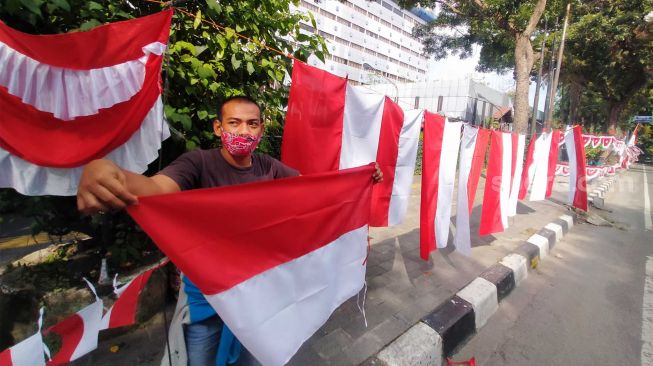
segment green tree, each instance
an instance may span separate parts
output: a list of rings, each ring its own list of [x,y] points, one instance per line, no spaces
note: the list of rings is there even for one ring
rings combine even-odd
[[[426,53],[431,54],[437,59],[445,58],[449,53],[458,54],[462,57],[471,57],[474,45],[481,45],[480,61],[478,67],[479,71],[498,71],[503,72],[513,68],[516,82],[514,109],[515,132],[525,133],[527,128],[529,107],[528,92],[530,76],[536,58],[530,41],[545,10],[549,12],[560,12],[563,6],[556,0],[549,0],[549,9],[545,9],[548,0],[526,0],[522,1],[490,0],[459,1],[453,0],[404,0],[399,3],[405,7],[419,6],[438,8],[439,12],[436,19],[415,31],[415,35],[422,40]]]
[[[574,6],[574,20],[570,25],[564,63],[562,70],[564,82],[568,85],[570,102],[569,118],[572,122],[583,117],[583,110],[595,110],[602,121],[601,130],[608,132],[614,132],[620,123],[626,122],[633,110],[637,110],[645,106],[650,97],[642,96],[642,92],[652,89],[653,62],[653,42],[651,38],[650,26],[643,18],[653,6],[653,0],[598,0],[579,3]],[[595,105],[582,104],[582,98]]]
[[[247,94],[260,101],[263,108],[267,131],[260,148],[278,157],[284,108],[287,103],[288,85],[282,82],[291,69],[289,54],[304,62],[312,53],[322,60],[327,47],[320,36],[301,34],[299,22],[307,17],[289,10],[290,4],[298,5],[299,0],[226,0],[222,1],[206,0],[187,3],[185,9],[192,17],[176,10],[172,24],[166,62],[163,69],[165,113],[177,139],[169,139],[163,147],[164,163],[173,159],[185,150],[214,147],[218,142],[212,134],[211,124],[220,101],[232,95]],[[48,34],[87,30],[104,23],[148,15],[161,10],[163,5],[144,1],[109,0],[100,2],[81,0],[0,0],[0,19],[13,28],[32,34]],[[0,190],[0,210],[35,217],[38,224],[34,231],[45,229],[59,233],[75,229],[93,235],[99,235],[98,224],[89,218],[81,218],[75,209],[75,197],[24,197],[11,190]],[[104,224],[115,227],[130,220],[120,213]],[[155,161],[148,173],[156,171],[159,164]],[[215,29],[211,23],[221,26],[222,30]],[[246,36],[249,40],[239,37],[237,33]],[[108,240],[114,242],[112,234]]]

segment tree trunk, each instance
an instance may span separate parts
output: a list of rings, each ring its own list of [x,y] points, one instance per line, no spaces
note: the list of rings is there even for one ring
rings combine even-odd
[[[516,85],[514,105],[514,126],[513,131],[522,134],[527,133],[528,121],[528,114],[529,108],[528,97],[530,80],[529,76],[533,65],[534,59],[532,46],[528,35],[521,33],[516,35],[515,58],[515,73]]]
[[[625,103],[621,101],[610,101],[608,106],[609,110],[609,116],[608,121],[606,126],[606,132],[610,135],[615,135],[617,130],[618,123],[622,112],[625,106]]]
[[[581,93],[580,85],[572,81],[569,85],[569,114],[567,124],[572,125],[578,123],[578,111],[580,103]]]

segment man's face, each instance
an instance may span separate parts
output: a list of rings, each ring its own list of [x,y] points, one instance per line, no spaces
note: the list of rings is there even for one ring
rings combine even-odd
[[[214,125],[214,132],[219,138],[223,131],[235,134],[242,135],[260,136],[263,132],[263,126],[260,117],[260,110],[255,104],[242,100],[232,100],[222,106],[222,121],[215,120]]]

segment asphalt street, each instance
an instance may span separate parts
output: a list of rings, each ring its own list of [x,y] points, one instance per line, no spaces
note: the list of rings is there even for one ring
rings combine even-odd
[[[498,366],[521,365],[653,365],[653,233],[651,225],[651,199],[653,195],[653,166],[638,165],[621,175],[606,197],[606,210],[592,210],[611,222],[612,226],[597,226],[581,222],[562,240],[536,270],[531,272],[528,279],[500,304],[499,310],[479,332],[451,358],[456,361],[467,360],[474,355],[478,365]]]

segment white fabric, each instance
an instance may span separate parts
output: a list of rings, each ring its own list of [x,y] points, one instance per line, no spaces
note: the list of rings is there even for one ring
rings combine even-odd
[[[168,343],[166,343],[161,361],[161,366],[167,366],[188,365],[187,352],[184,334],[184,325],[191,324],[188,300],[185,288],[186,286],[185,282],[181,280],[176,307],[169,328],[167,339]]]
[[[409,199],[411,192],[415,167],[421,123],[423,119],[423,110],[409,110],[404,112],[404,122],[400,134],[397,160],[388,216],[388,225],[390,226],[402,223],[407,211]]]
[[[0,187],[6,187],[13,188],[20,193],[26,195],[46,195],[69,196],[76,195],[79,180],[83,167],[73,168],[56,168],[40,167],[11,154],[0,147]],[[113,161],[118,165],[127,170],[139,173],[145,172],[147,165],[157,158],[161,142],[171,135],[166,122],[163,119],[163,107],[160,97],[148,113],[140,127],[128,141],[108,154],[106,158]]]
[[[145,64],[150,54],[162,55],[166,46],[158,41],[143,47],[143,54],[141,58],[108,67],[86,70],[76,70],[57,67],[41,63],[14,50],[0,41],[0,85],[6,87],[9,93],[20,98],[25,103],[33,106],[40,111],[53,113],[55,117],[64,120],[71,120],[76,117],[97,114],[99,109],[106,108],[128,100],[136,94],[142,87],[145,75]]]
[[[238,340],[264,365],[281,365],[286,363],[306,340],[326,322],[332,312],[346,300],[363,288],[366,268],[363,264],[367,254],[367,243],[368,227],[366,225],[347,233],[323,247],[298,258],[263,272],[229,289],[214,295],[205,295],[208,301],[232,331]]]
[[[383,114],[385,97],[379,94],[368,94],[357,88],[347,85],[345,102],[340,160],[339,168],[343,169],[361,166],[376,161],[378,147]]]
[[[516,216],[516,211],[520,187],[524,161],[525,135],[518,135],[518,146],[516,152],[517,156],[515,161],[516,165],[509,197],[508,216]]]
[[[44,345],[40,331],[10,348],[11,363],[15,366],[45,366]]]
[[[544,133],[536,140],[533,163],[535,166],[535,170],[531,185],[530,200],[533,201],[544,200],[547,186],[548,169],[548,165],[551,141],[552,137],[552,133]]]
[[[455,176],[458,153],[461,135],[462,122],[450,122],[445,118],[443,135],[442,140],[438,182],[438,194],[435,218],[436,242],[438,248],[443,248],[447,246],[449,233]]]
[[[530,165],[527,166],[528,177],[527,186],[527,192],[529,191],[528,190],[533,184],[534,177],[537,164],[537,156],[535,155],[538,141],[539,138],[535,138],[533,149],[533,154],[531,159]]]
[[[478,135],[479,129],[469,125],[465,125],[463,130],[462,139],[460,147],[458,188],[457,192],[456,229],[456,234],[454,238],[454,245],[459,252],[467,256],[471,256],[471,249],[469,208],[469,201],[468,182]]]
[[[577,168],[576,149],[574,135],[572,128],[565,136],[565,142],[568,156],[569,164],[569,185],[568,200],[569,204],[573,204],[574,199],[576,192],[576,183],[578,175]]]
[[[99,300],[79,311],[77,314],[82,320],[84,325],[83,334],[71,357],[70,361],[75,360],[96,349],[98,344],[98,336],[102,321],[103,302]]]
[[[512,167],[512,138],[510,133],[503,132],[501,135],[503,152],[502,157],[502,177],[500,189],[500,203],[501,217],[504,230],[508,228],[508,212],[509,208],[510,186]]]

